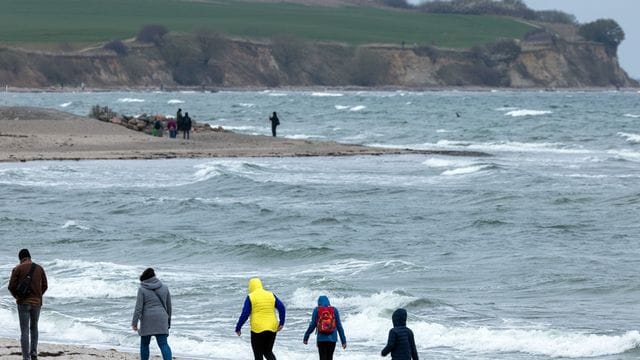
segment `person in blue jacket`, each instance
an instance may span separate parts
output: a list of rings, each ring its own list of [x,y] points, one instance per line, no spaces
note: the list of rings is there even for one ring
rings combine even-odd
[[[320,360],[332,360],[337,341],[338,334],[342,345],[342,349],[346,349],[347,343],[342,324],[340,318],[338,308],[332,307],[327,296],[321,295],[318,299],[318,306],[314,310],[307,330],[304,335],[303,343],[306,345],[311,334],[314,330],[318,328],[318,315],[319,307],[324,308],[332,308],[335,320],[335,328],[332,332],[328,333],[321,332],[319,328],[316,332],[317,346]]]
[[[406,325],[407,317],[407,311],[401,308],[394,311],[392,315],[392,320],[394,327],[389,332],[387,345],[384,348],[381,353],[383,357],[390,353],[392,360],[419,360],[413,333]]]

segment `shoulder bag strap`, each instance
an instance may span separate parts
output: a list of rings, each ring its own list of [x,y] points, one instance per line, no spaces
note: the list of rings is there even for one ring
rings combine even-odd
[[[166,311],[168,315],[168,312],[166,306],[162,300],[159,294],[154,290],[152,290],[155,295],[156,295],[162,306],[165,310],[165,313]]]

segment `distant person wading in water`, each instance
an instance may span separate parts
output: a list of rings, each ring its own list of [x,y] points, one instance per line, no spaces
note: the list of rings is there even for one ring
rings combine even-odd
[[[271,122],[272,137],[276,137],[276,127],[281,124],[280,123],[279,119],[275,111],[274,111],[272,115],[268,118]]]

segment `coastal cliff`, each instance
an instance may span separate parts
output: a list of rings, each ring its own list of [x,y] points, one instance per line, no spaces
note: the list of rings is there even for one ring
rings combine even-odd
[[[99,48],[89,51],[70,53],[48,53],[9,48],[0,48],[0,84],[14,88],[51,88],[70,87],[113,88],[144,88],[204,87],[208,88],[344,86],[429,88],[436,87],[575,88],[602,87],[638,87],[638,82],[630,78],[619,65],[617,57],[608,53],[602,44],[592,42],[551,39],[540,41],[506,40],[466,50],[452,50],[426,46],[411,45],[401,46],[375,45],[355,47],[331,43],[304,43],[291,38],[266,43],[244,40],[226,40],[217,54],[203,58],[193,39],[175,37],[170,46],[129,43],[126,55]]]

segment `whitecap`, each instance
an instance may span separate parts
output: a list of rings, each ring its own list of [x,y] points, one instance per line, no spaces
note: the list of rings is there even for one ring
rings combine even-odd
[[[310,95],[312,96],[319,97],[340,97],[345,96],[341,93],[323,92],[314,92]]]
[[[527,328],[519,328],[505,329],[485,327],[451,327],[424,321],[412,324],[417,343],[429,348],[452,348],[467,352],[494,353],[514,353],[514,352],[552,357],[582,358],[621,354],[637,347],[640,342],[640,333],[636,331],[629,331],[620,335],[602,335],[549,329]]]
[[[464,175],[475,173],[487,168],[489,167],[486,165],[473,165],[475,166],[470,166],[453,169],[444,171],[441,175],[445,176],[449,176]]]
[[[438,129],[437,128],[436,133],[447,133],[451,131],[444,129],[443,129]]]
[[[349,106],[339,105],[335,105],[335,109],[340,110],[350,109],[349,108]]]
[[[59,105],[61,106],[59,107],[66,107],[70,106],[73,102],[67,102]]]
[[[640,134],[627,133],[621,132],[616,133],[620,136],[625,137],[628,142],[635,143],[640,143]]]
[[[630,150],[608,150],[607,153],[615,156],[620,158],[632,161],[636,161],[640,160],[640,152],[638,152]]]
[[[433,168],[454,167],[469,166],[471,163],[471,161],[455,159],[434,158],[430,158],[422,162],[422,164]]]
[[[359,105],[357,106],[351,107],[349,110],[354,112],[359,111],[360,111],[366,108],[367,107],[363,105]]]
[[[309,139],[317,139],[326,138],[323,136],[317,136],[301,134],[295,134],[293,135],[289,135],[285,136],[286,138],[291,139],[298,139],[302,140]]]
[[[89,230],[90,228],[86,226],[78,224],[75,220],[69,220],[65,222],[65,224],[60,228],[66,229],[71,228],[75,228],[81,230]]]
[[[145,100],[144,99],[132,98],[120,98],[116,101],[126,103],[145,102]]]
[[[505,116],[519,117],[530,116],[538,116],[550,114],[552,113],[552,111],[540,110],[539,110],[517,109],[519,110],[513,110],[506,113],[505,112]]]
[[[185,102],[182,100],[176,99],[172,99],[167,101],[167,104],[181,104]]]
[[[511,111],[520,109],[516,107],[512,107],[504,106],[506,107],[501,107],[493,109],[496,111],[501,111],[499,112],[506,111]]]
[[[622,116],[626,117],[635,118],[640,118],[640,115],[636,114],[627,113]]]

